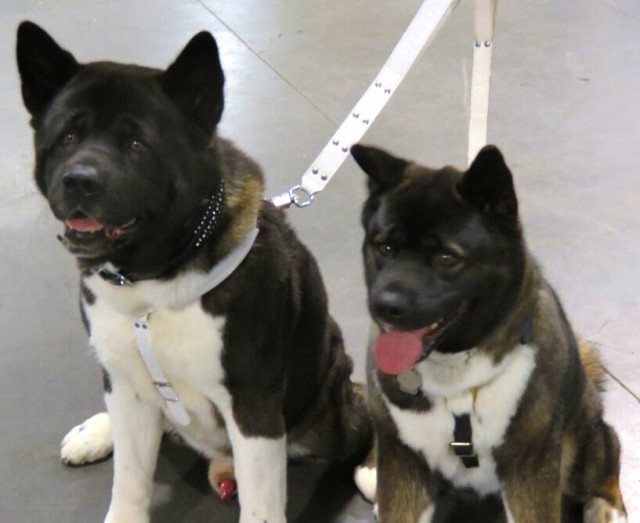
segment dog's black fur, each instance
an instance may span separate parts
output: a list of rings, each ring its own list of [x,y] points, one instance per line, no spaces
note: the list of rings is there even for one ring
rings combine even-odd
[[[423,352],[412,368],[449,376],[429,357],[434,355],[460,369],[457,375],[463,376],[464,368],[475,355],[482,355],[497,365],[523,345],[534,350],[534,366],[501,443],[486,451],[495,464],[501,492],[516,522],[560,522],[562,495],[584,505],[589,522],[605,522],[606,509],[625,513],[619,486],[619,442],[613,429],[604,423],[600,393],[603,370],[591,347],[579,346],[554,290],[549,286],[526,246],[518,213],[518,206],[512,176],[498,148],[486,146],[465,173],[450,167],[431,169],[409,162],[376,148],[357,145],[351,149],[355,159],[369,177],[369,194],[361,217],[366,234],[363,249],[370,312],[381,331],[415,331],[443,319],[440,327],[422,338]],[[369,371],[371,405],[377,439],[378,499],[381,522],[413,523],[429,506],[433,508],[452,485],[437,467],[431,470],[422,451],[412,448],[400,434],[389,406],[427,415],[438,401],[449,401],[423,380],[421,390],[408,391],[394,375],[386,374],[371,363]],[[443,382],[453,396],[469,393],[474,405],[488,383],[479,382],[461,386]],[[431,434],[413,435],[427,442]],[[474,422],[481,427],[486,420],[478,418]],[[481,468],[490,461],[480,458]],[[467,359],[453,359],[466,353]]]
[[[262,201],[263,181],[259,167],[232,144],[215,134],[222,112],[224,79],[215,39],[204,31],[193,38],[167,70],[107,62],[81,64],[35,24],[26,21],[19,26],[17,54],[24,103],[30,113],[35,139],[35,180],[56,218],[66,224],[63,243],[77,258],[83,279],[82,308],[89,333],[95,328],[92,308],[103,299],[89,284],[96,268],[108,261],[135,280],[166,282],[186,273],[207,271],[241,242],[257,221],[260,235],[243,263],[226,281],[200,299],[202,309],[211,316],[225,316],[222,358],[224,384],[233,398],[233,416],[244,436],[282,437],[306,454],[334,460],[357,460],[370,446],[371,432],[363,396],[351,383],[352,362],[345,353],[339,328],[328,313],[326,296],[317,263],[286,223],[283,212]],[[199,248],[194,245],[194,230],[223,182],[226,188],[216,229]],[[103,360],[107,396],[123,378]]]

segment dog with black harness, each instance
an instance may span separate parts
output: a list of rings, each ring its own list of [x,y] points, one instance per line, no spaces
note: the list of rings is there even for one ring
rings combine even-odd
[[[615,431],[603,421],[602,386],[604,371],[592,347],[578,343],[557,296],[527,248],[522,229],[512,175],[500,151],[494,146],[483,147],[465,173],[451,167],[433,169],[399,158],[375,147],[353,146],[352,155],[368,176],[369,195],[361,212],[365,233],[363,251],[370,312],[376,324],[369,355],[369,394],[378,452],[355,475],[364,493],[377,503],[380,523],[427,523],[432,521],[440,500],[453,491],[478,499],[488,496],[501,496],[510,523],[560,523],[563,498],[581,505],[585,523],[626,522],[626,513],[619,486],[619,443]]]

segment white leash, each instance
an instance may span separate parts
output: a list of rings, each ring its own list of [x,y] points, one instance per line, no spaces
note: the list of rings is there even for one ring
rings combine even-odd
[[[305,207],[312,203],[316,194],[325,188],[347,157],[351,146],[359,142],[405,77],[421,51],[430,44],[444,22],[457,6],[461,0],[425,0],[381,70],[372,83],[320,153],[303,175],[300,184],[294,186],[286,192],[273,197],[270,201],[277,207],[289,207],[292,203],[298,207]],[[475,37],[469,124],[469,163],[486,143],[491,56],[497,0],[475,0],[475,12],[474,17]]]
[[[311,204],[316,194],[325,188],[347,157],[351,146],[360,140],[401,83],[422,50],[430,43],[445,20],[458,5],[461,0],[425,0],[380,72],[328,143],[303,175],[300,185],[294,186],[289,191],[270,199],[276,207],[288,207],[293,203],[300,208]],[[479,150],[486,144],[491,66],[491,56],[494,33],[496,6],[497,0],[475,0],[474,32],[475,36],[469,122],[468,162],[472,162]],[[162,397],[172,418],[181,425],[189,425],[190,418],[172,385],[165,376],[154,355],[148,321],[151,310],[135,319],[134,328],[138,348],[155,386]],[[258,232],[255,228],[240,246],[213,268],[200,289],[198,295],[181,301],[181,305],[185,305],[203,295],[226,279],[245,258],[254,242]]]
[[[376,78],[366,91],[323,149],[304,174],[300,184],[293,187],[288,191],[272,198],[272,203],[278,207],[287,207],[293,204],[299,207],[304,207],[311,204],[316,193],[322,191],[348,156],[350,147],[359,141],[379,114],[402,81],[415,61],[422,49],[429,44],[448,16],[459,4],[460,0],[425,0]]]
[[[473,66],[470,95],[469,133],[468,138],[468,164],[471,164],[479,151],[487,142],[487,134],[492,53],[494,35],[496,8],[497,0],[475,0],[474,25],[475,38],[473,60]]]

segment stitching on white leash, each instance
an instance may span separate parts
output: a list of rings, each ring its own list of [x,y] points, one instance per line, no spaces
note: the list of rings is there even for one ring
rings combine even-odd
[[[292,186],[288,191],[272,197],[270,201],[277,207],[288,208],[293,204],[298,207],[305,207],[313,203],[316,194],[323,190],[347,158],[350,148],[361,139],[404,79],[422,50],[430,44],[442,25],[457,6],[461,0],[425,0],[379,73],[317,157],[303,174],[300,184]],[[492,48],[497,0],[475,0],[474,30],[475,34],[469,122],[468,160],[469,164],[481,148],[486,144]]]

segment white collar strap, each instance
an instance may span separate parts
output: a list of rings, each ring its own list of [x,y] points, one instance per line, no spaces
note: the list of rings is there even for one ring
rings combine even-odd
[[[225,257],[214,265],[201,284],[199,288],[194,290],[193,295],[186,294],[180,297],[174,304],[174,308],[181,308],[193,302],[205,294],[219,285],[231,275],[244,260],[250,251],[259,233],[259,228],[253,227],[244,240],[231,252]]]
[[[152,340],[149,325],[149,318],[155,309],[151,307],[146,313],[136,318],[134,322],[134,332],[138,349],[147,369],[158,392],[165,402],[167,410],[173,420],[184,426],[189,425],[191,420],[187,411],[181,402],[177,393],[163,372],[154,354]],[[220,284],[233,273],[246,257],[251,249],[259,232],[259,228],[253,228],[242,243],[212,268],[197,289],[180,297],[173,305],[174,308],[181,308],[197,300]]]

